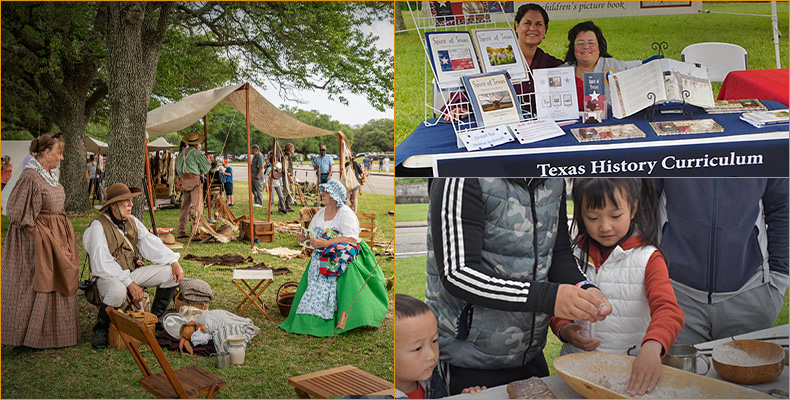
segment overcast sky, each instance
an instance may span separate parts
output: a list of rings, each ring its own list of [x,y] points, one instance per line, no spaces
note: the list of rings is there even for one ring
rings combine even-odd
[[[392,108],[387,109],[383,112],[379,111],[372,107],[365,96],[343,93],[348,100],[349,105],[345,106],[339,102],[329,100],[325,92],[319,90],[300,94],[299,99],[304,103],[298,103],[294,101],[287,101],[281,98],[278,92],[278,88],[273,87],[263,90],[256,86],[257,90],[270,102],[279,107],[283,104],[297,107],[304,110],[317,110],[323,114],[329,115],[332,119],[350,126],[363,124],[372,119],[389,118],[394,120],[394,112]],[[386,21],[381,21],[362,31],[373,33],[378,36],[377,47],[393,49],[394,43],[394,25]]]

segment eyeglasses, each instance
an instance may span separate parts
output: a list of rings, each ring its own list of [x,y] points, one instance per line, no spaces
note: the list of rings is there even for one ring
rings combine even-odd
[[[578,47],[583,47],[586,45],[593,47],[597,46],[597,41],[592,40],[586,41],[580,40],[575,42],[575,46]]]

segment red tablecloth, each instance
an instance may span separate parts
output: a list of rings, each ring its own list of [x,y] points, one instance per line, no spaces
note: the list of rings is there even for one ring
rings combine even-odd
[[[773,100],[778,101],[788,106],[789,80],[789,73],[787,68],[784,69],[769,69],[755,70],[733,71],[728,74],[723,83],[718,96],[718,100],[731,99],[750,99]]]

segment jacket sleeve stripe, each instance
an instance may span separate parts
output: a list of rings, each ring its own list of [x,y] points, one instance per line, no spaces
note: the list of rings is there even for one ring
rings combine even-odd
[[[443,252],[445,256],[444,273],[448,283],[477,296],[494,300],[518,303],[526,303],[529,292],[529,282],[508,280],[490,276],[467,265],[464,252],[464,234],[462,220],[462,214],[464,179],[448,179],[444,187],[443,200],[441,215],[443,229],[446,235],[443,241]],[[478,212],[483,210],[474,210]]]

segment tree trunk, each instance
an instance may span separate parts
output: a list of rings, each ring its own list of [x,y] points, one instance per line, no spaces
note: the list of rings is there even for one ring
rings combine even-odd
[[[395,24],[395,32],[397,33],[401,31],[405,31],[407,29],[405,23],[400,6],[400,2],[395,2],[394,16]]]
[[[110,113],[108,125],[108,145],[107,176],[108,185],[113,183],[122,182],[129,186],[142,187],[145,168],[145,130],[149,99],[152,91],[156,68],[163,38],[150,31],[151,26],[156,27],[158,21],[166,21],[172,6],[167,3],[160,5],[153,5],[140,2],[107,2],[107,35],[106,39]],[[134,202],[133,213],[138,219],[142,219],[145,202],[143,196],[137,196]],[[159,13],[154,12],[156,8],[161,8]]]
[[[71,118],[65,118],[56,122],[63,133],[62,137],[65,142],[64,159],[61,164],[60,182],[64,186],[65,194],[65,209],[69,212],[83,213],[91,209],[88,191],[88,181],[85,174],[87,161],[85,145],[85,134],[88,120],[80,117],[84,115],[84,101],[77,99],[72,106]]]

